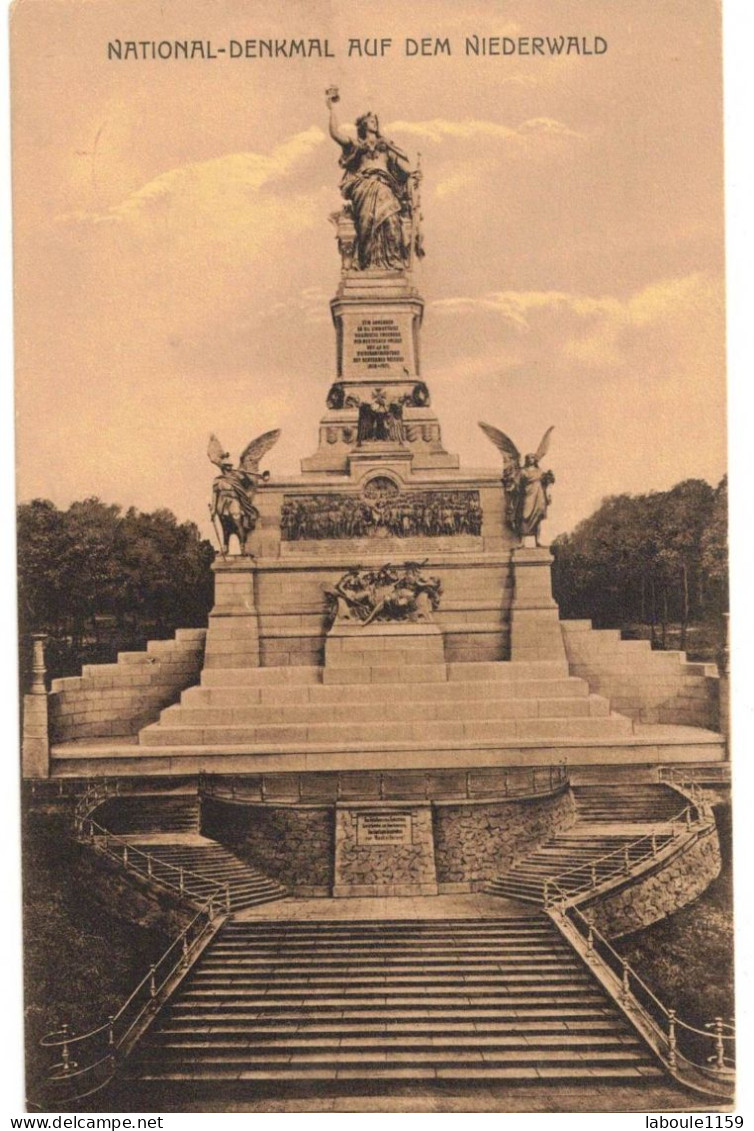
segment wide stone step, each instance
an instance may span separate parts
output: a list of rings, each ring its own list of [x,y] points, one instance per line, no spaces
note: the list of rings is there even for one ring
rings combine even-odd
[[[647,1050],[549,921],[539,914],[523,919],[417,921],[229,922],[212,942],[159,1018],[129,1070],[145,1080],[235,1083],[270,1081],[295,1083],[324,1079],[362,1081],[550,1079],[643,1078],[658,1071]]]
[[[562,679],[569,676],[568,665],[565,661],[492,661],[487,662],[449,663],[442,665],[420,665],[431,669],[444,668],[446,680],[469,682],[508,680]],[[288,666],[242,668],[203,669],[201,684],[206,687],[308,685],[322,683],[322,667]],[[394,682],[400,685],[403,681],[402,672],[398,671]]]
[[[174,1002],[163,1024],[195,1027],[217,1031],[229,1027],[233,1029],[250,1024],[264,1027],[296,1026],[296,1030],[309,1025],[326,1026],[331,1030],[352,1031],[354,1027],[383,1026],[386,1031],[398,1031],[395,1026],[446,1029],[450,1026],[485,1031],[488,1025],[516,1026],[520,1024],[537,1026],[551,1021],[564,1022],[570,1026],[591,1025],[596,1021],[612,1021],[616,1014],[607,1007],[603,994],[583,995],[576,1001],[526,1003],[519,1000],[507,1008],[499,1003],[490,1008],[480,1008],[478,1002],[456,1003],[423,1009],[421,1004],[370,1003],[365,1005],[347,1001],[329,1008],[319,1003],[315,1012],[307,1005],[288,1004],[275,1010],[267,1010],[241,1004],[212,1008],[201,1002]]]
[[[407,936],[423,936],[439,932],[449,932],[456,936],[466,933],[525,932],[531,931],[559,939],[559,935],[554,935],[549,920],[541,914],[523,915],[499,916],[482,919],[453,919],[435,918],[418,920],[402,919],[358,920],[327,920],[305,921],[287,920],[279,923],[266,921],[253,924],[241,921],[230,922],[225,925],[219,939],[224,940],[231,937],[241,937],[249,940],[281,935],[323,937],[333,933],[344,934],[357,934],[374,937],[397,932]]]
[[[532,1052],[537,1049],[545,1051],[567,1047],[573,1050],[584,1048],[601,1051],[640,1049],[639,1043],[635,1037],[608,1032],[601,1034],[564,1033],[560,1034],[476,1034],[472,1036],[450,1035],[444,1038],[433,1034],[407,1033],[401,1038],[397,1035],[304,1035],[255,1038],[217,1034],[204,1034],[185,1037],[163,1030],[155,1037],[161,1052],[189,1056],[219,1055],[240,1056],[273,1055],[283,1048],[293,1056],[310,1051],[341,1050],[355,1052],[375,1052],[385,1050],[421,1052],[425,1054],[435,1050],[445,1055],[454,1051],[477,1048],[486,1052],[514,1049]]]
[[[375,1065],[385,1065],[389,1056],[393,1064],[418,1065],[463,1064],[495,1066],[522,1064],[537,1066],[540,1062],[563,1065],[582,1064],[624,1065],[644,1062],[646,1055],[642,1049],[628,1047],[575,1049],[498,1047],[445,1049],[441,1047],[380,1050],[331,1048],[316,1050],[302,1048],[284,1051],[259,1047],[238,1054],[231,1051],[217,1052],[211,1049],[179,1049],[172,1057],[170,1045],[159,1050],[166,1065],[172,1062],[210,1066],[265,1066],[276,1069],[289,1069],[293,1063],[301,1065],[316,1063],[357,1066],[368,1069]]]
[[[196,727],[153,724],[140,731],[139,741],[142,746],[192,746],[248,744],[324,743],[331,742],[345,745],[375,742],[453,740],[516,740],[523,741],[543,739],[610,739],[628,736],[633,733],[632,720],[614,714],[608,717],[512,719],[442,722],[418,721],[414,723],[386,722],[370,724],[361,723],[297,724],[273,724],[261,726],[223,725]]]
[[[581,1064],[564,1069],[560,1066],[477,1067],[466,1065],[449,1068],[439,1067],[408,1067],[373,1065],[368,1068],[368,1079],[372,1082],[408,1084],[437,1080],[448,1082],[476,1080],[483,1081],[553,1080],[575,1079],[611,1081],[639,1080],[664,1076],[659,1069],[642,1065],[638,1067],[600,1067],[593,1065]],[[362,1081],[365,1077],[365,1067],[346,1069],[341,1066],[325,1068],[297,1064],[275,1069],[266,1068],[239,1070],[237,1066],[208,1069],[199,1067],[161,1068],[147,1066],[138,1076],[143,1082],[164,1083],[189,1083],[194,1086],[228,1082],[255,1084],[273,1082],[278,1087],[288,1083],[297,1084],[302,1081]]]
[[[401,977],[418,973],[422,975],[453,976],[497,975],[501,973],[560,975],[567,972],[580,973],[581,969],[576,961],[555,960],[538,962],[526,961],[512,956],[506,960],[484,959],[474,960],[460,959],[455,962],[437,960],[433,962],[417,959],[412,961],[388,960],[377,962],[366,958],[359,961],[346,956],[339,960],[324,960],[297,962],[287,957],[276,959],[248,959],[207,961],[195,975],[198,980],[208,977],[236,978],[241,977],[255,978],[283,972],[289,977],[311,977],[313,972],[329,977],[339,975],[369,977],[384,974],[388,964],[392,974]]]
[[[478,698],[417,704],[411,701],[390,703],[390,720],[396,722],[518,719],[525,718],[607,717],[610,713],[609,700],[597,695],[584,695],[553,698],[514,698],[510,696],[496,700]],[[385,704],[381,700],[365,704],[341,703],[337,705],[302,703],[274,706],[263,704],[230,707],[173,705],[160,712],[160,725],[199,727],[221,725],[305,725],[323,723],[385,723]]]
[[[389,692],[392,703],[443,703],[460,701],[489,702],[512,698],[560,699],[574,697],[585,697],[590,693],[586,680],[568,676],[561,678],[457,681],[445,684],[416,684],[409,686],[399,683],[391,686]],[[339,687],[320,684],[288,685],[193,686],[182,693],[181,705],[189,707],[246,707],[260,705],[285,708],[295,704],[334,707],[343,706],[343,692]],[[368,688],[356,685],[348,693],[348,705],[365,706],[373,704],[373,697]]]
[[[227,1041],[247,1042],[252,1041],[268,1042],[293,1038],[297,1040],[339,1037],[343,1041],[362,1038],[399,1038],[406,1036],[429,1034],[439,1039],[446,1038],[474,1039],[479,1035],[486,1037],[529,1035],[537,1037],[569,1037],[636,1038],[631,1029],[615,1018],[604,1018],[595,1010],[592,1017],[571,1017],[555,1020],[519,1018],[505,1022],[479,1017],[443,1021],[439,1016],[424,1021],[417,1015],[410,1021],[391,1021],[347,1019],[324,1023],[314,1017],[302,1014],[297,1020],[257,1019],[246,1022],[238,1018],[227,1023],[218,1023],[214,1014],[210,1022],[202,1013],[196,1013],[168,1020],[160,1025],[159,1036],[195,1043],[203,1043],[210,1036]]]

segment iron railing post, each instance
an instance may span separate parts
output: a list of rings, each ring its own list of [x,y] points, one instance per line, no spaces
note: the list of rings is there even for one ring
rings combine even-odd
[[[725,1052],[723,1030],[724,1021],[722,1017],[715,1017],[714,1022],[715,1056],[715,1062],[714,1067],[719,1071],[724,1071],[726,1066],[725,1063]]]
[[[668,1064],[671,1070],[675,1070],[677,1063],[677,1047],[676,1024],[676,1011],[673,1009],[668,1009]]]
[[[64,1075],[68,1075],[71,1070],[70,1053],[68,1042],[69,1036],[69,1028],[68,1024],[62,1024],[61,1029],[63,1040],[61,1050],[61,1064]]]
[[[621,992],[621,996],[622,1004],[626,1007],[630,1004],[630,967],[627,961],[623,958],[622,963]]]

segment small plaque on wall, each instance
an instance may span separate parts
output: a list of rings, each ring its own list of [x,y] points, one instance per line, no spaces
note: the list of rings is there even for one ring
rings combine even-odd
[[[410,812],[389,810],[374,810],[359,813],[357,817],[357,845],[375,847],[395,845],[412,845],[412,821]]]

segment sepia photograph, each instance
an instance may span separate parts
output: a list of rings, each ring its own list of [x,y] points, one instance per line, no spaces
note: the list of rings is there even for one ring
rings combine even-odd
[[[23,892],[23,1036],[28,1113],[635,1113],[734,1112],[736,1049],[732,836],[722,12],[716,0],[520,0],[519,4],[337,0],[215,0],[20,0],[10,11],[20,798]]]

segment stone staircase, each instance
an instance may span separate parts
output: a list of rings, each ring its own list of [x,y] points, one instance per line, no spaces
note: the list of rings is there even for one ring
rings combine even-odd
[[[579,869],[570,879],[576,886],[591,881],[593,868],[597,884],[615,871],[617,858],[602,859],[624,850],[622,859],[629,864],[646,854],[646,845],[636,845],[645,830],[631,830],[630,824],[664,825],[684,809],[684,800],[676,791],[662,784],[625,782],[620,784],[602,784],[574,786],[572,790],[576,803],[577,821],[571,828],[550,838],[515,863],[505,875],[491,879],[483,889],[488,893],[541,905],[544,901],[543,881]],[[656,848],[660,849],[672,839],[671,831],[657,829],[655,837]],[[612,833],[593,830],[591,826],[600,824],[624,826]]]
[[[205,901],[215,890],[217,883],[228,886],[231,912],[235,912],[252,906],[286,898],[289,894],[286,888],[240,859],[223,846],[208,840],[204,843],[135,843],[135,847],[153,857],[155,876],[160,877],[160,863],[185,869],[192,874],[186,878],[186,887],[189,894]]]
[[[618,856],[604,861],[605,856],[625,850],[629,863],[645,855],[646,847],[636,846],[640,833],[614,835],[578,834],[573,828],[570,832],[559,834],[547,840],[535,850],[515,863],[506,874],[488,881],[483,890],[490,894],[511,898],[542,906],[544,901],[544,880],[578,869],[569,879],[577,886],[590,882],[593,866],[597,883],[615,872]],[[658,833],[656,839],[658,850],[672,839],[671,833]]]
[[[487,919],[364,921],[228,921],[172,998],[128,1066],[128,1075],[142,1086],[180,1082],[195,1089],[217,1085],[227,1097],[229,1087],[296,1084],[309,1081],[362,1081],[372,1084],[448,1081],[588,1080],[591,1084],[664,1077],[654,1058],[544,915]]]
[[[140,731],[139,744],[148,747],[259,747],[331,744],[342,747],[367,747],[376,743],[499,742],[512,744],[543,740],[585,740],[610,741],[632,735],[633,721],[611,711],[608,699],[590,693],[587,681],[570,676],[565,661],[483,662],[410,662],[429,657],[404,645],[400,650],[367,652],[358,662],[340,663],[329,658],[326,667],[204,668],[200,684],[183,692],[180,703],[163,710],[158,722]]]
[[[93,815],[97,823],[118,835],[133,835],[155,833],[186,833],[199,831],[199,800],[195,790],[190,793],[181,794],[171,793],[156,793],[120,794],[105,801]]]
[[[573,792],[576,803],[578,820],[589,823],[632,822],[667,822],[677,816],[685,806],[684,798],[676,791],[662,784],[639,783],[573,786]]]

